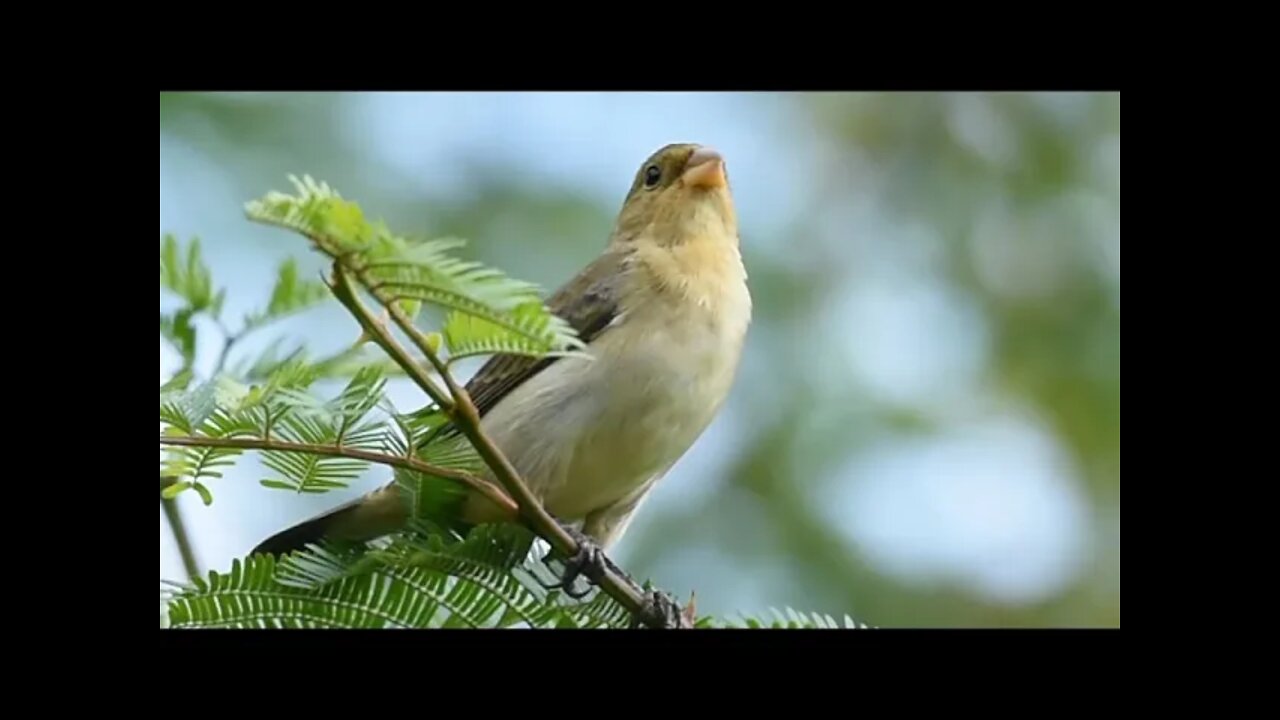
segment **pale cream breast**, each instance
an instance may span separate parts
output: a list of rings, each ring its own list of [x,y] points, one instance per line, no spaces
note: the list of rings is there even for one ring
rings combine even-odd
[[[691,447],[719,410],[732,385],[752,309],[736,247],[723,243],[693,243],[682,247],[638,250],[630,268],[618,318],[589,348],[592,359],[566,358],[558,361],[517,389],[487,414],[483,425],[553,514],[568,522],[612,505],[674,464]]]

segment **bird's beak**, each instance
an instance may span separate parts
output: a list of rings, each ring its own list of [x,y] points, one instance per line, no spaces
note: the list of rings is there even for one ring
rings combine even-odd
[[[688,158],[682,176],[685,185],[690,187],[713,188],[721,188],[727,184],[722,155],[710,148],[702,147],[697,150]]]

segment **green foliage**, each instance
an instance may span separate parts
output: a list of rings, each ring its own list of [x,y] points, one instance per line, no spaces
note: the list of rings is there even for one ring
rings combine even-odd
[[[260,443],[273,443],[290,449],[261,448],[263,464],[275,474],[260,481],[264,487],[314,495],[345,487],[370,465],[370,460],[308,452],[304,448],[326,448],[364,451],[391,457],[412,457],[407,448],[415,447],[424,431],[422,420],[394,414],[385,400],[385,378],[377,364],[358,369],[344,388],[327,400],[310,391],[319,374],[314,366],[296,360],[279,365],[261,384],[247,385],[225,375],[183,391],[162,392],[160,410],[161,434],[199,440],[247,440]],[[194,484],[202,480],[221,477],[223,470],[243,454],[246,448],[208,446],[167,448],[160,474],[180,480],[168,490],[171,497],[187,489],[196,489],[211,503],[211,495]],[[444,467],[475,468],[478,462],[452,444],[419,455],[428,462],[437,461]],[[457,492],[433,486],[454,481],[427,476],[410,472],[416,483],[439,495]],[[435,417],[434,412],[419,416]]]
[[[454,358],[498,351],[542,356],[581,349],[583,345],[567,322],[551,313],[540,298],[537,286],[507,277],[500,271],[450,255],[465,242],[454,238],[413,241],[394,234],[381,222],[368,222],[358,204],[344,199],[329,186],[306,177],[291,178],[298,195],[273,192],[245,206],[249,219],[290,229],[308,237],[319,251],[337,260],[357,275],[363,287],[413,318],[423,302],[451,311],[444,333]]]
[[[194,239],[183,253],[176,238],[172,235],[165,235],[162,241],[160,259],[160,286],[184,301],[183,306],[171,313],[160,313],[160,332],[178,351],[183,359],[183,371],[188,371],[194,362],[197,334],[193,321],[198,314],[206,313],[216,317],[220,314],[225,295],[224,291],[214,292],[210,272],[203,262],[199,239]]]
[[[714,628],[761,629],[864,629],[869,626],[857,622],[847,615],[841,623],[830,615],[818,613],[803,613],[790,608],[781,609],[769,608],[772,617],[768,619],[744,615],[736,619],[717,621],[711,618],[703,618],[699,627]]]
[[[518,526],[479,528],[463,540],[435,535],[405,534],[383,549],[362,553],[334,547],[317,547],[277,561],[269,556],[254,556],[234,562],[229,574],[211,573],[174,592],[168,606],[170,628],[592,628],[620,626],[629,618],[625,610],[603,594],[586,603],[568,603],[559,591],[547,591],[534,581],[537,561],[527,559],[532,536]]]
[[[165,235],[161,249],[160,268],[160,278],[161,286],[180,296],[186,303],[192,313],[209,311],[216,315],[220,313],[225,295],[225,290],[214,291],[210,271],[203,262],[199,240],[195,239],[187,248],[185,255],[181,252],[177,239],[171,235]]]
[[[334,545],[311,548],[279,560],[259,555],[234,561],[229,573],[213,572],[169,593],[167,626],[175,628],[477,628],[579,629],[631,627],[631,613],[608,596],[598,592],[585,602],[574,602],[558,590],[547,590],[536,579],[550,577],[531,551],[533,537],[520,526],[488,526],[475,529],[464,539],[418,528],[394,538],[386,547],[363,552]],[[799,613],[788,608],[767,619],[748,617],[723,621],[704,616],[695,624],[700,628],[847,629],[866,628],[846,616],[842,625],[829,615]]]
[[[231,368],[227,368],[230,349],[248,334],[283,319],[315,307],[328,296],[328,288],[318,280],[304,280],[300,278],[296,259],[290,258],[281,263],[266,307],[246,314],[239,330],[232,331],[224,324],[222,313],[226,290],[215,286],[211,271],[204,262],[199,239],[193,239],[184,250],[175,236],[166,234],[162,240],[160,266],[161,287],[183,302],[175,311],[160,314],[160,333],[179,353],[183,360],[182,366],[162,389],[184,389],[196,376],[195,359],[199,330],[196,321],[202,317],[212,320],[223,336],[222,350],[211,376],[227,371],[230,375],[250,380],[264,378],[283,363],[305,359],[304,348],[298,347],[281,357],[279,353],[283,338],[277,338],[255,359],[243,358]],[[369,363],[368,358],[352,363],[362,354],[360,348],[354,347],[315,363],[317,372],[326,377],[342,377]],[[395,367],[383,358],[380,365],[388,373]]]
[[[346,388],[336,398],[321,404],[314,397],[299,390],[286,389],[281,392],[294,402],[291,413],[285,412],[276,424],[276,436],[289,442],[313,445],[329,445],[378,451],[386,442],[384,433],[389,429],[383,423],[362,421],[382,397],[385,381],[377,368],[365,368],[358,371]],[[302,453],[269,451],[264,453],[263,461],[266,466],[280,474],[280,479],[261,480],[263,486],[291,490],[301,493],[318,493],[344,487],[367,467],[367,461]]]
[[[203,383],[190,390],[176,389],[172,384],[167,390],[162,387],[160,402],[160,416],[164,434],[172,436],[201,436],[219,439],[241,437],[250,433],[254,430],[248,419],[218,406],[220,396],[225,399],[228,388],[221,380]],[[212,504],[212,493],[203,481],[222,477],[222,469],[232,465],[242,449],[209,446],[199,447],[179,447],[167,447],[159,470],[162,476],[179,479],[187,478],[169,486],[162,492],[162,497],[171,498],[186,490],[196,490],[206,505]]]
[[[283,263],[266,309],[248,315],[240,332],[225,334],[222,356],[208,379],[199,382],[187,349],[196,341],[191,316],[206,311],[217,323],[223,298],[193,243],[184,255],[171,237],[162,245],[161,282],[187,304],[161,321],[162,332],[184,352],[184,367],[161,387],[162,476],[172,480],[161,492],[167,498],[194,489],[207,506],[214,498],[205,481],[216,478],[247,451],[259,452],[272,476],[259,481],[266,488],[299,493],[322,493],[341,488],[373,464],[393,467],[395,481],[409,491],[414,519],[403,532],[370,545],[325,543],[280,559],[256,555],[234,562],[229,573],[213,572],[173,591],[167,606],[169,627],[373,628],[578,628],[627,627],[633,622],[628,610],[603,592],[579,602],[536,581],[548,569],[531,553],[534,537],[521,525],[462,527],[456,521],[457,503],[467,496],[457,470],[480,476],[485,467],[464,435],[441,432],[451,425],[448,413],[432,405],[408,412],[397,411],[385,396],[387,358],[362,355],[363,342],[331,358],[311,363],[301,347],[281,357],[279,340],[251,364],[225,369],[226,352],[242,334],[321,302],[329,291],[323,284],[300,281],[295,263]],[[575,351],[582,345],[569,326],[545,307],[532,286],[448,254],[462,243],[451,240],[411,242],[365,220],[360,208],[308,178],[296,182],[298,197],[272,193],[247,207],[250,218],[296,230],[335,260],[335,272],[349,273],[384,306],[413,316],[424,303],[447,310],[442,334],[429,334],[425,351],[433,355],[446,346],[450,359],[503,352],[537,355]],[[769,626],[829,627],[830,618],[792,613]],[[311,388],[321,378],[338,376],[339,368],[348,381],[333,397],[322,398]],[[702,627],[734,627],[704,617]],[[764,627],[763,621],[745,619],[738,627]]]
[[[308,309],[324,300],[328,294],[326,286],[317,280],[305,281],[299,280],[296,260],[289,258],[279,267],[277,280],[266,310],[251,313],[245,317],[245,328],[251,328],[260,326],[272,320],[281,318]]]

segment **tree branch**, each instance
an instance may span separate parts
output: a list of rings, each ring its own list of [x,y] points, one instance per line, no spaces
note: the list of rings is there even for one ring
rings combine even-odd
[[[401,457],[355,448],[330,445],[302,443],[270,439],[237,437],[221,438],[160,435],[160,445],[196,447],[236,448],[240,449],[291,452],[357,459],[377,464],[409,470],[441,478],[455,480],[484,495],[508,513],[513,520],[519,513],[517,505],[498,488],[485,480],[467,472],[431,465],[415,458]]]
[[[578,552],[578,543],[543,507],[521,479],[518,472],[497,446],[481,430],[479,413],[465,390],[457,384],[424,335],[394,302],[375,289],[371,293],[388,310],[392,320],[414,342],[446,384],[450,397],[446,399],[439,397],[440,391],[421,368],[413,361],[385,327],[377,321],[357,296],[341,259],[335,259],[332,289],[340,301],[354,314],[361,325],[441,406],[447,408],[452,419],[472,444],[503,487],[515,500],[527,526],[567,557]],[[663,629],[669,627],[667,619],[649,614],[643,591],[611,562],[606,560],[606,568],[596,584],[648,626]],[[352,267],[352,271],[366,288],[372,286],[362,268]],[[685,615],[677,613],[678,627],[692,626]]]
[[[186,573],[189,579],[193,580],[201,574],[195,555],[193,545],[186,530],[180,508],[175,499],[161,497],[161,504],[175,541]],[[177,479],[161,475],[160,480],[160,490],[162,491],[167,487],[176,483]]]
[[[355,317],[365,333],[389,354],[392,358],[427,395],[442,408],[449,410],[453,404],[449,398],[431,379],[420,364],[415,361],[392,336],[383,323],[372,315],[356,295],[344,271],[344,267],[341,260],[334,260],[334,278],[325,278],[335,296]],[[386,305],[392,312],[402,317],[404,315],[396,305]]]

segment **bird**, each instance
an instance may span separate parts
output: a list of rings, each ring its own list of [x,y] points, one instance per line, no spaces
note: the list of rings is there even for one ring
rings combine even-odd
[[[479,412],[481,429],[503,453],[547,512],[570,531],[582,548],[565,571],[568,582],[587,565],[599,566],[599,555],[616,545],[657,485],[698,440],[723,407],[736,378],[752,316],[752,300],[740,246],[738,222],[724,157],[712,147],[683,141],[666,145],[651,153],[636,169],[603,251],[545,301],[549,310],[570,324],[586,347],[580,353],[541,358],[509,354],[493,355],[463,386]],[[263,540],[252,553],[285,554],[325,539],[368,541],[402,529],[410,513],[399,486],[394,482]],[[484,501],[475,496],[469,502],[471,520],[485,519]]]

